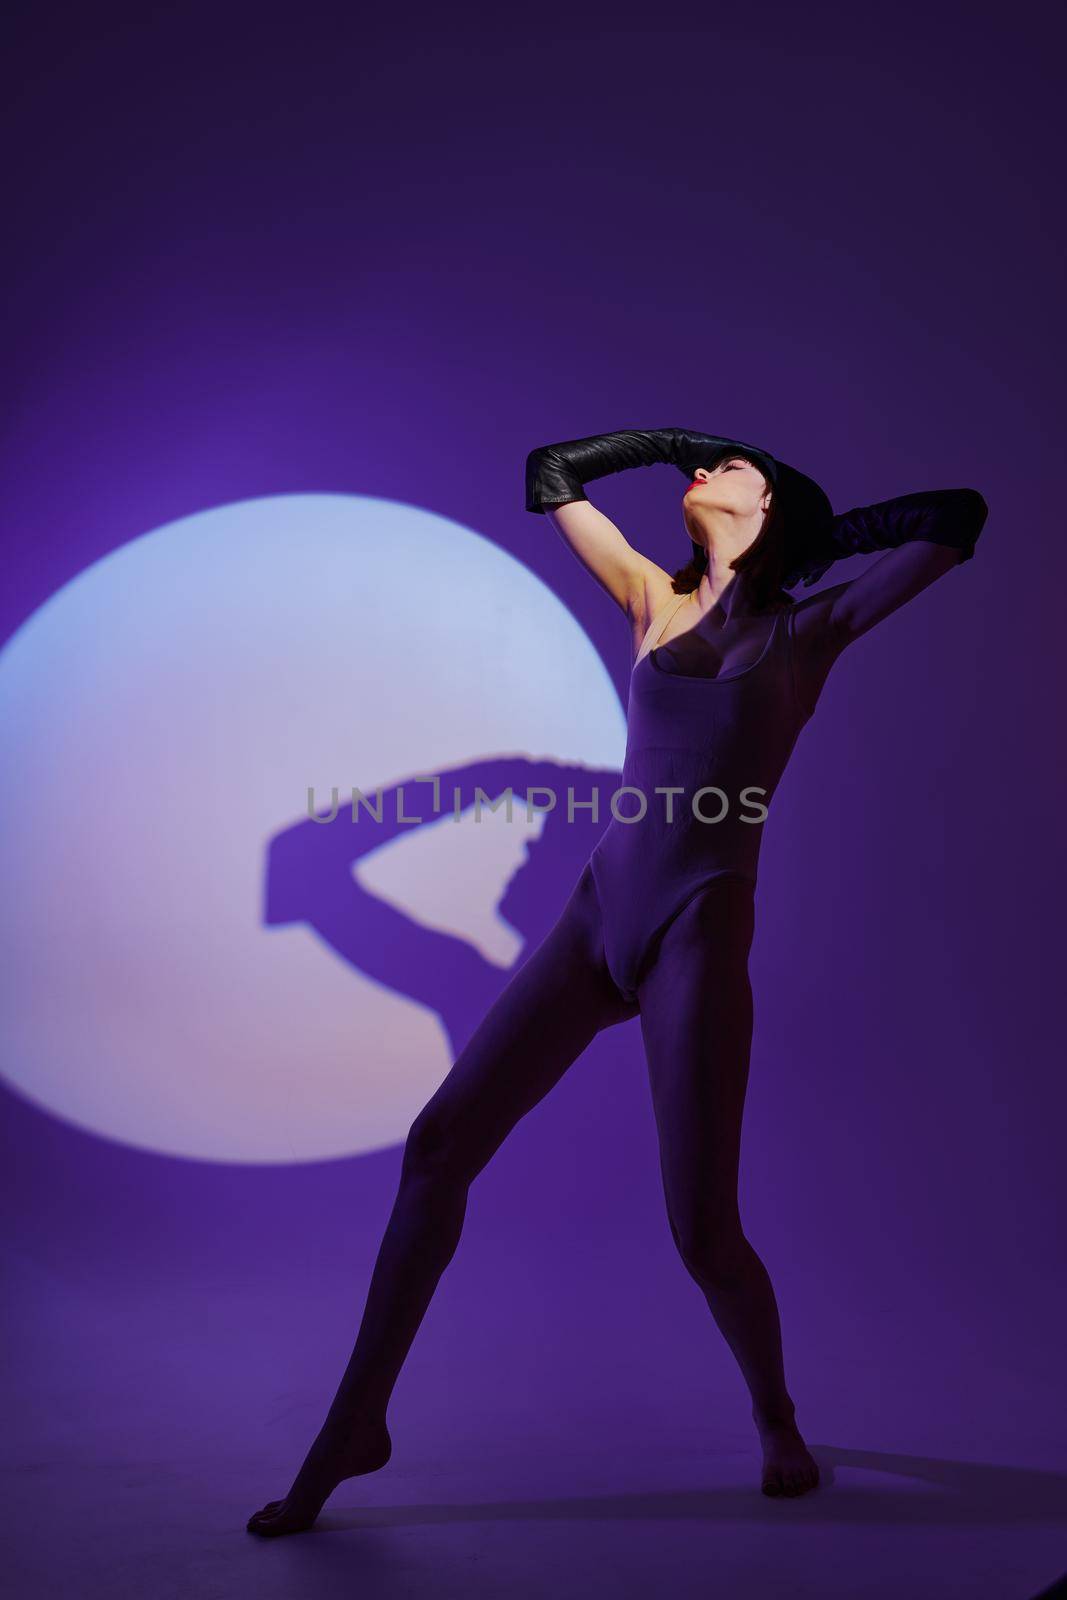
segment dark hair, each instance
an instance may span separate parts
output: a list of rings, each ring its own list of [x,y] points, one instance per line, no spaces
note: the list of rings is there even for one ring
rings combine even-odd
[[[788,598],[783,589],[783,579],[786,574],[785,515],[777,494],[772,493],[772,501],[760,532],[750,546],[730,563],[732,571],[744,574],[752,591],[754,603],[758,610],[785,603]],[[707,554],[702,551],[672,575],[672,587],[675,593],[690,593],[696,589],[707,567]]]

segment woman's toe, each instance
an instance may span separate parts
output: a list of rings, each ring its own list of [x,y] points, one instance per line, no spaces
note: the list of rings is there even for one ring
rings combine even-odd
[[[272,1501],[267,1504],[249,1518],[249,1525],[269,1522],[277,1513],[283,1503],[279,1501]]]

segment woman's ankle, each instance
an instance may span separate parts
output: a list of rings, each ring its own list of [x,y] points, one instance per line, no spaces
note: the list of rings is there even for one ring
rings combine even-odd
[[[796,1429],[795,1405],[787,1396],[784,1400],[761,1406],[753,1405],[752,1414],[757,1427],[761,1431],[772,1431],[780,1429]]]
[[[340,1393],[332,1403],[328,1411],[325,1426],[330,1427],[342,1427],[346,1429],[375,1429],[384,1427],[386,1420],[386,1408],[363,1397],[348,1397]]]

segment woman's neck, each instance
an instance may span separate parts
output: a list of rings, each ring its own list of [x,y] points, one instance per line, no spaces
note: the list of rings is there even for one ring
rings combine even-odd
[[[713,614],[712,620],[723,628],[731,621],[757,614],[750,585],[742,572],[734,572],[724,563],[716,566],[713,557],[691,597],[702,616]]]

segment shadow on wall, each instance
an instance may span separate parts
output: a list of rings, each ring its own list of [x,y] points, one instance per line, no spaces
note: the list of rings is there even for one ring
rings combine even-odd
[[[433,819],[474,806],[478,790],[492,802],[512,788],[516,810],[525,805],[527,790],[548,789],[556,798],[539,839],[527,843],[527,857],[505,886],[496,910],[523,936],[523,950],[508,969],[488,961],[467,939],[424,925],[366,889],[353,877],[352,864],[415,825],[397,817],[399,784],[381,790],[381,821],[377,821],[378,790],[366,796],[376,813],[361,808],[358,822],[351,821],[351,796],[340,796],[337,816],[330,822],[309,816],[272,838],[267,851],[264,922],[270,926],[302,921],[360,973],[438,1012],[455,1058],[495,998],[557,920],[589,856],[610,820],[609,801],[621,780],[619,769],[596,769],[510,756],[485,760],[441,772],[441,810]],[[583,806],[595,789],[600,796],[597,821]],[[567,821],[567,790],[574,789],[574,820]],[[329,818],[329,810],[315,812],[315,817]]]

